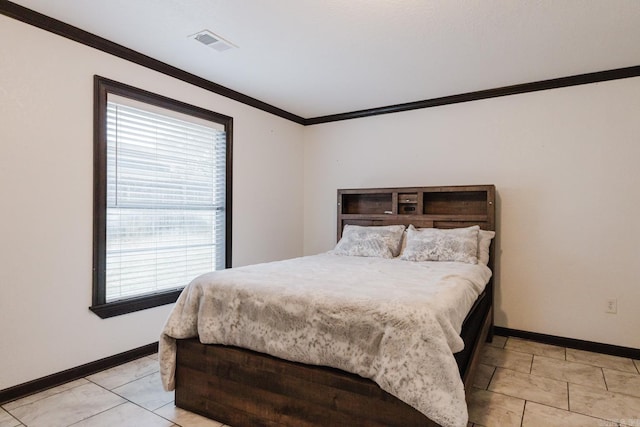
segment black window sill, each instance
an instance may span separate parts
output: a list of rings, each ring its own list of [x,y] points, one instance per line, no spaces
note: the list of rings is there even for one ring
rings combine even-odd
[[[126,314],[151,308],[174,303],[182,291],[181,289],[173,291],[134,298],[126,299],[104,304],[92,305],[89,309],[101,318],[108,318]]]

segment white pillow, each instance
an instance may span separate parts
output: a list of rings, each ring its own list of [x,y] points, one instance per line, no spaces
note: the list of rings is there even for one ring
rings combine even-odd
[[[487,265],[489,261],[490,256],[490,252],[489,252],[491,241],[495,236],[495,231],[479,230],[478,243],[478,262]]]
[[[453,261],[477,264],[479,226],[474,226],[465,228],[449,229],[424,228],[416,229],[410,225],[407,232],[407,239],[406,246],[400,259],[412,261]]]
[[[377,226],[368,226],[346,225],[343,230],[342,236],[332,253],[339,255],[373,257],[392,258],[399,255],[405,225]]]

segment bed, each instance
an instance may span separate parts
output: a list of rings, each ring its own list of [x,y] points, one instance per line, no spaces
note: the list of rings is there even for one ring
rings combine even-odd
[[[161,371],[166,389],[176,388],[176,405],[232,426],[253,425],[467,425],[463,390],[470,390],[482,342],[491,338],[493,321],[493,250],[485,251],[483,262],[410,262],[416,236],[429,236],[444,229],[449,233],[491,232],[495,230],[495,190],[493,186],[453,186],[338,190],[338,242],[335,252],[259,266],[251,266],[198,278],[185,289],[164,329],[160,344]],[[343,255],[341,244],[359,233],[392,228],[400,226],[411,227],[401,235],[406,245],[400,257],[381,258]],[[439,309],[423,310],[430,302],[421,298],[434,291],[455,302],[444,310],[449,317],[441,317]],[[409,278],[430,276],[449,280],[430,289]],[[352,341],[363,341],[373,352],[352,353]],[[367,312],[386,320],[380,330],[361,314]],[[199,314],[225,311],[228,321],[211,320]],[[327,332],[322,327],[326,322],[344,326],[342,332]],[[402,277],[402,287],[388,289],[384,286],[394,277]],[[366,297],[357,297],[357,286],[366,280]],[[304,299],[313,285],[313,309]],[[293,312],[305,321],[289,324]],[[404,371],[408,365],[422,371],[419,375]],[[285,301],[285,309],[270,305],[276,300]],[[412,322],[393,317],[407,312]],[[233,328],[243,333],[230,339]],[[237,317],[242,310],[249,314],[246,319]],[[430,408],[450,407],[446,413]],[[353,301],[339,292],[353,293]],[[331,276],[323,277],[323,270],[331,270]],[[221,299],[224,293],[230,293],[230,299]],[[428,321],[441,326],[434,330]],[[456,268],[454,275],[446,268]],[[444,384],[443,392],[435,388]]]

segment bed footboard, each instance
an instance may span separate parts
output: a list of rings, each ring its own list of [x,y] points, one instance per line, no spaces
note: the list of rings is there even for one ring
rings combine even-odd
[[[332,425],[365,426],[438,426],[417,410],[381,389],[373,381],[335,369],[291,362],[248,350],[218,345],[203,345],[197,339],[177,340],[178,347],[175,405],[235,427],[248,426],[327,426]]]

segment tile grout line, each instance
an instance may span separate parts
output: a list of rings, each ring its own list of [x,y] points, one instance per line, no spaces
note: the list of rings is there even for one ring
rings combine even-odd
[[[575,414],[580,415],[598,420],[600,421],[600,420],[608,422],[612,422],[612,421],[605,418],[603,418],[592,415],[585,413],[574,411],[568,410],[564,410],[550,405],[537,402],[533,401],[526,401],[528,402],[532,402],[538,405],[544,406],[553,409],[570,412],[571,414]]]
[[[584,387],[592,388],[596,390],[603,391],[607,391],[611,392],[608,388],[604,375],[604,373],[602,377],[605,385],[605,390],[591,384],[584,383],[559,379],[555,377],[543,375],[538,373],[534,374],[531,369],[529,373],[522,372],[515,369],[507,368],[508,367],[495,366],[496,370],[498,368],[526,375],[529,375],[533,377],[561,382],[565,382],[568,384],[572,384]],[[603,368],[598,366],[583,364],[584,363],[574,362],[568,361],[568,362],[576,365],[580,365],[592,368],[597,368],[602,372]],[[632,397],[639,397],[637,396],[621,392],[614,392],[614,393],[631,396]],[[546,356],[533,355],[531,356],[538,357],[544,357]],[[491,377],[493,380],[493,375],[495,375],[495,370]],[[615,371],[619,372],[626,373],[625,371]],[[486,366],[492,366],[491,364]],[[559,359],[553,359],[556,360],[561,360]]]
[[[165,417],[155,412],[156,411],[171,403],[175,406],[175,398],[173,401],[161,406],[154,411],[149,411],[151,412],[155,415],[159,417],[172,423],[171,427],[178,426],[176,427],[181,427],[181,425],[176,422],[176,421],[168,419]]]
[[[92,415],[82,420],[77,421],[69,426],[67,427],[69,427],[82,421],[86,420],[113,409],[126,404],[129,400],[122,396],[93,381],[91,380],[87,377],[83,377],[85,380],[92,384],[93,384],[109,393],[110,393],[119,397],[125,400],[125,402],[123,402],[112,407],[104,410],[98,413]],[[102,372],[104,371],[99,371]]]
[[[517,349],[507,348],[505,342],[505,347],[500,347],[492,346],[492,347],[514,353],[524,354],[531,355],[536,355],[536,354],[532,353],[531,352]],[[550,356],[537,354],[537,355],[538,356],[558,360],[562,360],[566,361],[566,348],[564,348],[565,352],[565,354],[564,359],[560,359],[553,357]]]
[[[611,423],[616,423],[616,421],[586,413],[570,410],[571,413],[583,415],[588,417],[593,418]],[[635,397],[632,395],[628,395],[624,393],[615,392],[607,390],[599,390],[590,386],[579,384],[572,383],[576,386],[592,389],[599,391],[602,391],[616,395],[620,395],[630,397]],[[570,385],[571,383],[567,383],[568,389],[568,395],[569,393]],[[545,405],[548,406],[550,405]],[[621,424],[616,424],[619,425]]]
[[[181,426],[174,421],[169,419],[155,412],[156,411],[160,409],[169,404],[173,403],[175,407],[175,400],[172,400],[172,401],[162,405],[154,410],[151,410],[147,409],[136,403],[127,399],[128,402],[139,407],[144,410],[169,422],[172,423],[172,427],[176,426],[180,427]]]
[[[175,400],[162,405],[154,410],[151,410],[144,407],[119,394],[118,393],[92,381],[87,378],[86,379],[104,390],[121,398],[125,400],[125,402],[101,412],[102,413],[128,403],[132,404],[142,409],[171,423],[176,426],[180,427],[177,423],[158,414],[155,411],[165,406],[170,403],[175,402]],[[156,370],[152,373],[148,374],[126,383],[113,388],[118,388],[136,381],[156,373]],[[95,414],[88,418],[90,418],[99,414]]]
[[[493,368],[493,372],[492,373],[485,389],[486,390],[488,391],[490,386],[491,382],[493,379],[497,370],[497,367],[494,366]]]
[[[502,347],[499,348],[506,349],[507,343],[510,341],[508,340],[512,337],[506,337],[505,342],[504,342]]]
[[[534,359],[536,355],[532,354],[531,361],[529,369],[529,375],[533,375],[532,372],[532,370]]]
[[[150,412],[164,419],[167,419],[154,412],[170,403],[175,401],[175,394],[174,399],[170,402],[165,403],[158,407],[152,410],[144,407],[143,406],[112,390],[107,390],[110,392],[124,399],[128,402],[133,404],[148,412]],[[154,374],[150,374],[139,378],[138,379],[116,387],[113,389],[119,388],[132,383],[136,381],[147,377]],[[175,424],[172,420],[167,420],[169,421]]]
[[[51,397],[56,396],[60,394],[68,392],[79,387],[92,384],[110,393],[122,398],[122,397],[105,389],[105,388],[89,380],[85,376],[72,381],[77,381],[83,379],[87,381],[86,383],[80,384],[77,385],[46,396],[40,399],[35,400],[24,405],[19,406],[13,409],[23,408],[22,407],[40,402]],[[92,414],[73,423],[66,426],[72,426],[91,418],[97,415],[115,408],[122,405],[127,402],[123,402],[115,405],[109,408],[103,410],[95,414]],[[21,419],[17,418],[7,410],[8,413],[15,419],[20,422],[20,425],[16,427],[26,426]]]
[[[24,425],[21,420],[17,418],[7,410],[3,409],[5,408],[0,407],[0,409],[1,409],[7,413],[12,419],[18,422],[19,423],[15,426],[18,427],[24,426]]]
[[[600,368],[600,369],[602,373],[603,380],[605,384],[605,387],[607,391],[610,391],[609,388],[606,378],[606,375],[604,373],[604,368]]]
[[[614,371],[630,374],[629,370],[619,369],[615,367],[606,366],[602,366],[602,364],[595,364],[598,362],[593,362],[582,360],[568,360],[565,355],[565,361],[570,363],[588,366],[597,368],[602,369],[610,369]],[[633,359],[625,358],[629,360],[633,363]],[[634,365],[637,371],[638,367]],[[570,349],[566,348],[565,347],[565,351]],[[603,356],[609,356],[608,354]],[[543,357],[548,357],[546,356],[540,356]],[[640,374],[640,370],[638,373]],[[556,359],[559,360],[561,359]]]
[[[78,420],[73,423],[66,426],[67,427],[71,427],[78,424],[79,423],[90,419],[101,414],[121,406],[126,404],[127,402],[126,401],[118,404],[110,408],[105,409],[97,413],[91,415],[85,418]]]
[[[35,396],[41,393],[45,393],[56,388],[60,387],[85,378],[78,378],[78,379],[52,387],[48,389],[10,401],[5,403],[1,408],[12,415],[11,411],[46,399],[57,395],[81,386],[85,385],[87,384],[78,384],[73,386],[47,395],[37,399],[24,404],[22,404],[10,410],[4,407],[11,403],[16,402],[20,400],[27,399],[33,396]],[[16,419],[22,423],[22,421],[17,418]]]
[[[585,350],[574,349],[570,348],[566,348],[565,350],[568,351],[570,350],[578,352],[578,354],[583,353],[590,353],[595,355],[598,357],[602,357],[606,360],[621,360],[619,359],[630,361],[635,370],[640,374],[640,369],[635,363],[633,358],[629,357],[617,356],[608,354],[593,352]],[[608,366],[602,366],[602,362],[601,364],[595,364],[599,362],[595,362],[580,360],[569,361],[571,362],[580,363],[589,365],[601,368],[605,368],[621,372],[632,373],[628,370],[620,369],[616,367]]]
[[[483,391],[487,391],[491,393],[503,396],[506,396],[514,399],[521,400],[526,402],[527,400],[520,397],[513,396],[509,394],[507,394],[503,392],[494,391],[490,390],[484,390],[476,387],[477,390]],[[539,402],[535,402],[533,403],[537,403]],[[559,409],[561,408],[556,408]]]
[[[159,372],[159,370],[157,370],[139,377],[137,377],[117,386],[113,387],[113,389],[109,389],[103,386],[96,382],[91,380],[86,377],[84,378],[88,381],[99,386],[104,389],[120,396],[119,394],[113,391],[114,389],[119,388],[132,383],[139,380],[155,374]],[[121,396],[122,397],[126,399],[125,397]]]

